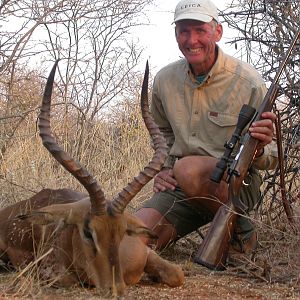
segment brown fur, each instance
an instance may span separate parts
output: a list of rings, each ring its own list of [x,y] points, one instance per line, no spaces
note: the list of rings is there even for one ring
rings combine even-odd
[[[60,190],[44,190],[29,199],[6,208],[0,211],[1,228],[0,233],[0,249],[4,262],[10,261],[16,268],[25,265],[32,260],[43,250],[42,254],[46,252],[40,264],[41,268],[41,276],[45,279],[54,280],[65,287],[77,283],[96,286],[100,294],[117,296],[123,295],[126,284],[132,284],[137,282],[145,271],[150,270],[151,274],[156,276],[163,282],[172,286],[177,286],[183,284],[183,272],[179,267],[169,263],[159,257],[142,243],[138,235],[146,235],[151,238],[155,235],[141,221],[125,212],[126,207],[136,194],[159,172],[167,155],[165,139],[150,114],[148,102],[148,86],[149,68],[147,63],[141,93],[141,107],[143,119],[152,139],[155,153],[149,164],[110,201],[106,199],[101,187],[93,176],[77,161],[68,154],[57,143],[51,131],[50,124],[50,118],[51,98],[55,74],[58,62],[56,61],[48,77],[44,92],[38,123],[39,133],[43,144],[52,156],[71,174],[82,184],[88,193],[88,196],[68,189]]]
[[[183,284],[184,276],[180,267],[170,263],[161,258],[141,241],[138,234],[152,234],[139,219],[127,213],[112,216],[104,215],[91,217],[89,200],[86,195],[68,189],[56,190],[45,189],[31,198],[0,210],[1,227],[0,232],[0,245],[2,256],[8,263],[8,259],[16,267],[22,267],[36,258],[37,251],[39,244],[44,243],[43,254],[53,246],[53,251],[41,261],[41,276],[50,280],[57,279],[57,285],[69,286],[78,283],[96,286],[102,294],[110,293],[119,295],[124,293],[125,285],[138,283],[144,272],[156,277],[162,282],[172,286],[178,286]],[[88,230],[96,235],[89,241],[89,236],[85,236],[84,230]],[[65,214],[58,217],[56,213],[59,207],[63,208]],[[118,278],[118,274],[122,274],[122,278]],[[52,210],[55,216],[52,220]],[[27,214],[21,218],[17,216]],[[115,282],[111,281],[115,275]]]

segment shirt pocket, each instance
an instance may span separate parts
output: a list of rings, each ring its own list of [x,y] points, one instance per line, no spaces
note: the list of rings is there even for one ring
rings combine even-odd
[[[211,144],[214,145],[215,150],[222,151],[224,150],[224,145],[226,141],[230,140],[231,137],[236,127],[238,119],[238,115],[225,113],[221,112],[215,112],[209,111],[208,114],[208,125],[207,127],[209,136],[211,137],[210,140]]]
[[[238,115],[231,114],[219,112],[214,112],[210,111],[209,113],[208,111],[208,119],[215,124],[221,127],[225,127],[236,126],[238,118]]]

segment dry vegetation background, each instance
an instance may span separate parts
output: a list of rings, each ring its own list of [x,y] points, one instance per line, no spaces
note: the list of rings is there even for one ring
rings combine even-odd
[[[51,158],[42,145],[36,127],[37,116],[46,77],[55,58],[61,58],[53,97],[52,124],[54,133],[59,143],[97,177],[108,196],[114,195],[147,163],[152,155],[152,150],[140,115],[139,100],[142,72],[137,67],[142,60],[142,51],[130,38],[130,30],[144,21],[144,9],[150,2],[141,0],[127,2],[122,0],[80,1],[45,1],[2,0],[0,6],[0,163],[0,207],[28,198],[43,188],[71,188],[82,190],[81,186]],[[172,290],[151,285],[145,278],[143,286],[129,288],[128,299],[183,299],[188,296],[192,299],[243,299],[298,299],[300,278],[299,235],[291,228],[281,201],[285,198],[294,215],[292,219],[298,227],[300,192],[299,168],[300,130],[300,72],[299,68],[300,54],[299,43],[281,79],[279,97],[275,108],[279,111],[282,137],[283,159],[281,167],[269,173],[262,173],[265,183],[262,190],[262,203],[251,217],[259,229],[259,247],[252,257],[243,257],[224,273],[215,273],[194,265],[191,261],[200,239],[199,234],[194,233],[162,252],[164,256],[181,264],[187,274],[187,283],[183,288]],[[280,61],[299,25],[299,1],[240,1],[233,1],[229,7],[221,13],[224,21],[237,30],[237,34],[230,42],[236,49],[235,56],[244,58],[254,65],[269,83],[272,79]],[[2,297],[53,299],[93,297],[93,291],[72,291],[41,289],[33,269],[1,275]],[[150,182],[131,203],[129,209],[133,211],[152,194]],[[15,22],[15,29],[7,25]]]

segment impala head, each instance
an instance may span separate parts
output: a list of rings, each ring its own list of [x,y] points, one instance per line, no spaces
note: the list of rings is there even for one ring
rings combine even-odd
[[[141,103],[143,119],[153,141],[155,152],[151,162],[111,201],[106,199],[102,190],[96,179],[83,167],[66,153],[56,142],[51,132],[50,125],[50,116],[51,98],[55,73],[58,61],[56,61],[48,78],[44,93],[38,124],[43,144],[57,161],[79,181],[87,191],[90,197],[77,203],[52,205],[32,213],[29,217],[32,223],[45,224],[63,222],[67,224],[72,224],[76,226],[81,240],[76,245],[84,256],[79,258],[85,261],[85,271],[91,282],[103,293],[110,292],[114,295],[122,295],[125,287],[120,262],[119,250],[120,244],[125,234],[145,234],[153,238],[152,232],[133,219],[125,217],[124,212],[127,205],[142,188],[148,182],[158,173],[162,166],[167,154],[165,141],[162,135],[149,112],[148,101],[148,79],[149,69],[147,64],[142,88]]]

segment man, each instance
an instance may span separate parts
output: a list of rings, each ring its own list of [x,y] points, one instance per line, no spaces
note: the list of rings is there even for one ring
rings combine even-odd
[[[177,5],[174,18],[176,40],[184,58],[165,67],[156,74],[153,87],[152,115],[166,138],[169,150],[169,155],[162,170],[154,179],[154,196],[135,214],[156,232],[159,238],[156,247],[160,249],[183,236],[210,222],[220,205],[228,201],[227,186],[224,180],[219,184],[213,182],[209,179],[219,158],[223,155],[225,142],[229,140],[235,129],[239,112],[243,104],[248,104],[257,109],[262,101],[266,91],[264,81],[254,68],[224,53],[216,44],[222,38],[222,26],[219,22],[217,8],[210,0],[182,0]],[[275,168],[277,161],[277,154],[272,144],[273,126],[276,116],[270,112],[262,114],[263,120],[253,123],[250,128],[251,135],[259,141],[254,161],[247,179],[249,184],[241,190],[241,199],[248,206],[248,211],[252,210],[259,197],[261,180],[257,170]],[[247,217],[238,217],[236,229],[239,251],[244,252],[250,251],[256,246],[256,235],[252,224]]]

